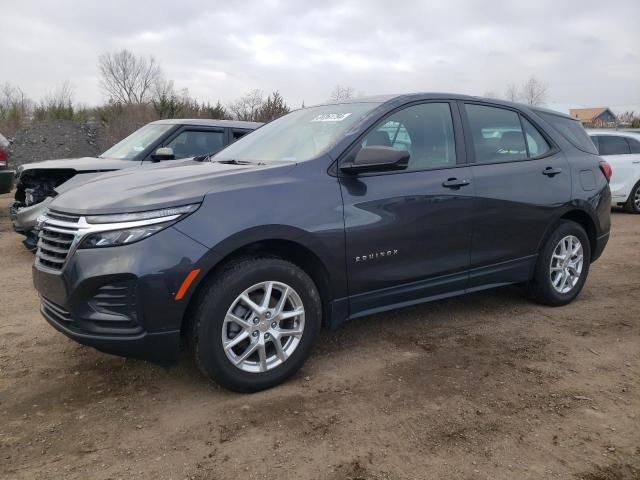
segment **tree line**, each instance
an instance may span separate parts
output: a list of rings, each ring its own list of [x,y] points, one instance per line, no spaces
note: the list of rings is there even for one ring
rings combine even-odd
[[[82,121],[94,119],[108,127],[109,135],[117,140],[142,125],[154,120],[168,118],[208,118],[268,122],[292,110],[279,91],[266,94],[261,89],[254,89],[226,105],[218,100],[214,103],[200,101],[190,95],[186,88],[177,89],[172,79],[167,79],[158,61],[152,56],[138,56],[125,49],[102,54],[98,57],[99,85],[105,99],[105,104],[95,107],[79,106],[74,100],[73,86],[67,81],[57,88],[49,92],[37,103],[29,98],[21,88],[8,83],[0,86],[0,131],[9,136],[29,122],[50,119],[64,119]],[[543,105],[547,102],[549,86],[544,82],[532,77],[521,85],[510,83],[502,96],[491,90],[484,93],[484,97],[499,98],[535,105]],[[331,92],[328,101],[346,101],[357,94],[351,86],[336,85]],[[618,120],[640,127],[640,118],[632,112],[627,112]]]
[[[57,88],[49,92],[38,102],[29,98],[21,88],[8,83],[0,84],[0,131],[10,136],[29,122],[50,119],[61,119],[83,121],[94,119],[117,130],[130,131],[149,121],[167,118],[197,118],[232,119],[261,122],[267,122],[287,113],[291,110],[283,96],[276,90],[266,95],[261,89],[254,89],[226,105],[219,101],[213,103],[200,101],[193,97],[186,88],[176,89],[173,80],[167,79],[158,61],[152,56],[137,56],[127,49],[116,52],[101,54],[98,59],[98,67],[100,74],[99,86],[106,100],[102,106],[90,107],[77,104],[74,100],[74,91],[71,83],[67,81]]]

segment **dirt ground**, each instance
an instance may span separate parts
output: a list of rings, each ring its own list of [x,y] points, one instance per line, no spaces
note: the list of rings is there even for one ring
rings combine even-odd
[[[332,335],[326,333],[301,372],[282,387],[251,395],[233,394],[208,383],[185,356],[178,367],[169,369],[109,356],[77,344],[52,329],[39,315],[37,295],[31,285],[32,255],[21,246],[20,237],[12,232],[6,214],[9,195],[0,198],[0,479],[274,479],[539,479],[562,478],[593,480],[640,479],[640,217],[614,212],[612,237],[603,257],[593,265],[586,287],[576,303],[562,308],[543,307],[529,302],[516,286],[395,311],[352,322]]]

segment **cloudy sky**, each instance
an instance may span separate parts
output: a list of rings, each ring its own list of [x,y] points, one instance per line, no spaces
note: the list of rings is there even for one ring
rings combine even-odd
[[[127,48],[140,55],[153,55],[160,61],[165,75],[200,99],[228,102],[251,89],[279,90],[293,107],[325,100],[336,84],[348,85],[365,94],[417,91],[443,91],[481,95],[489,90],[502,95],[508,83],[522,83],[532,75],[549,84],[549,103],[640,108],[640,0],[425,1],[357,0],[180,1],[59,0],[55,1],[0,0],[0,83],[8,82],[19,86],[31,97],[37,99],[69,79],[74,89],[76,101],[92,105],[104,100],[99,87],[97,60],[99,53]]]

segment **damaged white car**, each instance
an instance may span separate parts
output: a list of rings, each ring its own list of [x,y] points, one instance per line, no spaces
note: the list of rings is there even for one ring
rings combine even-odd
[[[262,123],[238,121],[198,119],[173,119],[155,121],[142,127],[97,157],[88,157],[72,159],[52,160],[26,164],[19,167],[16,172],[16,186],[15,201],[10,207],[10,215],[15,231],[25,236],[24,245],[31,250],[36,250],[38,239],[38,219],[44,214],[54,197],[65,191],[87,182],[104,173],[127,168],[148,166],[163,161],[203,156],[215,153],[234,141],[259,127]]]

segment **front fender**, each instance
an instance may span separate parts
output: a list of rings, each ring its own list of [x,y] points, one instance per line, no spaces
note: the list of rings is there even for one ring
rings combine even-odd
[[[344,248],[332,249],[318,238],[311,233],[295,227],[284,225],[263,225],[238,232],[225,239],[207,252],[198,262],[198,266],[205,275],[199,275],[191,291],[194,292],[207,274],[235,253],[246,248],[251,245],[263,242],[282,241],[293,243],[306,249],[317,258],[324,267],[329,278],[330,294],[332,298],[346,297],[347,291],[344,270]],[[180,230],[180,224],[173,227]]]

